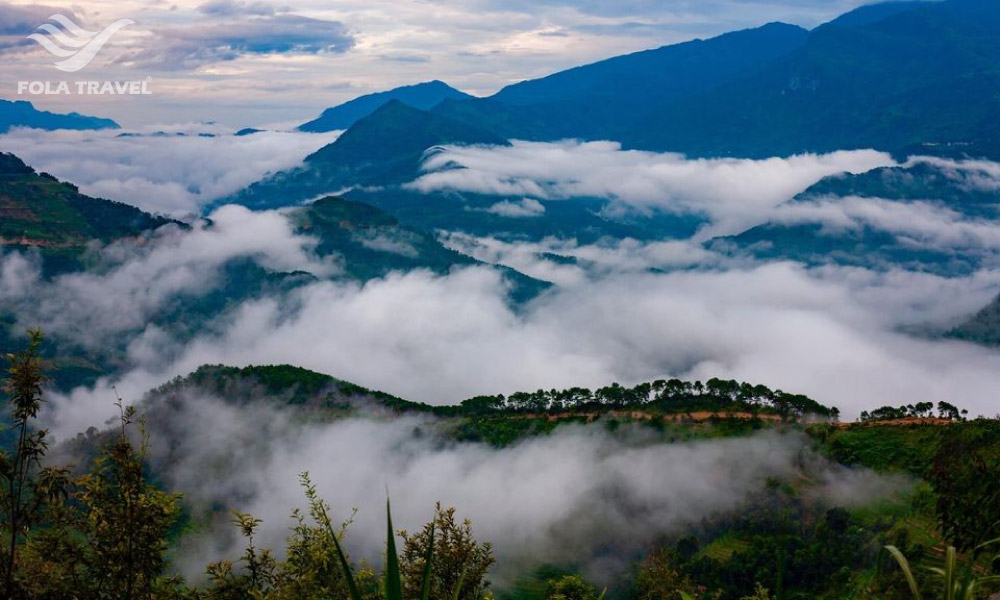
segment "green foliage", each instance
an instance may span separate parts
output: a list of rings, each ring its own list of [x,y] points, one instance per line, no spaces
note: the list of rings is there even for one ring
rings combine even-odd
[[[943,534],[962,551],[968,550],[1000,535],[1000,423],[986,420],[964,427],[956,428],[942,439],[927,477],[934,487],[937,499],[935,509]]]
[[[952,545],[946,548],[942,567],[933,567],[928,570],[941,579],[935,582],[939,597],[943,600],[974,600],[981,589],[987,591],[1000,585],[1000,575],[982,575],[977,572],[977,560],[981,553],[1000,543],[1000,538],[975,547],[963,565],[959,564],[956,548]],[[897,563],[907,581],[913,600],[923,600],[925,596],[914,570],[904,553],[894,546],[888,544],[885,548]]]
[[[666,548],[661,547],[653,550],[640,565],[635,582],[635,600],[678,600],[680,593],[693,594],[697,588],[688,576],[684,574],[679,566],[679,560],[677,554]]]
[[[128,600],[151,597],[165,587],[171,586],[174,582],[164,577],[169,532],[179,514],[179,496],[159,491],[149,484],[144,473],[144,462],[148,444],[144,429],[140,425],[142,440],[136,448],[129,437],[129,428],[135,416],[134,406],[125,407],[120,400],[120,429],[98,458],[91,471],[80,480],[78,500],[87,508],[84,515],[84,533],[86,537],[86,563],[95,594]]]
[[[46,430],[35,429],[33,423],[42,405],[43,364],[39,354],[42,338],[41,331],[30,331],[30,342],[27,350],[7,356],[8,365],[4,389],[7,395],[10,412],[11,432],[14,437],[11,450],[0,450],[0,513],[2,517],[2,580],[4,597],[11,598],[20,596],[18,576],[18,557],[22,544],[32,529],[40,525],[45,500],[49,497],[61,495],[65,472],[41,467],[41,460],[48,447]]]
[[[548,584],[545,595],[545,600],[598,600],[598,593],[596,587],[587,583],[578,575],[567,575],[560,578],[552,580]]]
[[[472,523],[466,520],[460,522],[455,518],[455,508],[442,509],[438,504],[434,519],[420,531],[412,534],[400,532],[404,542],[403,551],[400,557],[400,566],[404,583],[404,597],[409,598],[423,597],[428,553],[433,549],[433,561],[428,584],[427,597],[431,600],[449,600],[456,596],[464,600],[478,600],[491,597],[486,574],[495,561],[490,543],[482,544],[476,541],[472,534]]]

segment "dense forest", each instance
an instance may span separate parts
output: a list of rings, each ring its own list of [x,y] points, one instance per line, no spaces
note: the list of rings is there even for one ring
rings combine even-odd
[[[742,511],[704,522],[680,535],[662,539],[625,574],[610,582],[589,581],[571,565],[542,565],[511,584],[494,588],[489,577],[496,560],[490,543],[474,538],[473,524],[461,518],[461,508],[434,506],[434,518],[417,532],[395,532],[388,509],[384,565],[351,560],[351,515],[334,515],[306,472],[299,475],[307,509],[291,511],[293,525],[283,549],[262,547],[255,538],[261,519],[234,511],[231,520],[245,541],[241,556],[206,564],[201,580],[187,582],[170,567],[175,543],[189,521],[180,495],[160,489],[146,459],[150,431],[139,409],[119,399],[119,424],[100,435],[87,468],[50,465],[48,433],[36,425],[44,402],[45,364],[38,354],[42,334],[34,332],[29,348],[8,357],[5,387],[10,412],[0,460],[0,508],[2,540],[0,582],[6,598],[122,598],[283,599],[287,598],[414,599],[540,598],[550,600],[739,598],[920,598],[924,595],[984,597],[997,589],[1000,555],[989,541],[1000,536],[1000,423],[990,419],[967,420],[953,406],[940,407],[939,424],[878,425],[878,419],[928,416],[931,406],[874,411],[859,425],[836,423],[836,412],[806,398],[714,378],[704,384],[672,381],[622,387],[473,398],[457,407],[434,408],[376,394],[391,411],[439,412],[438,418],[461,418],[460,436],[487,422],[527,422],[529,417],[549,410],[548,429],[517,429],[503,443],[538,434],[602,408],[605,417],[587,426],[616,428],[631,417],[623,409],[645,407],[652,413],[712,411],[709,421],[672,421],[668,427],[701,431],[700,435],[744,435],[749,428],[772,427],[801,428],[824,454],[843,465],[860,465],[882,472],[906,473],[920,482],[903,503],[848,509],[810,499],[803,481],[764,480]],[[301,369],[205,367],[192,378],[224,387],[238,375],[254,375],[264,390],[294,390],[300,402],[336,381]],[[659,432],[669,425],[634,413],[637,425]],[[368,391],[347,386],[338,391],[348,396]],[[168,392],[183,384],[177,380],[160,390]]]

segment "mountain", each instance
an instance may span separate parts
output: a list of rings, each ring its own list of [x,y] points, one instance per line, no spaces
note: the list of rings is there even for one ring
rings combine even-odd
[[[426,112],[392,101],[353,125],[340,139],[307,158],[304,167],[269,177],[229,199],[254,208],[286,206],[331,193],[377,206],[417,228],[459,230],[479,235],[534,239],[549,235],[594,240],[604,235],[642,238],[675,237],[691,230],[690,219],[673,219],[656,226],[638,219],[622,222],[609,220],[601,199],[576,199],[565,203],[540,202],[533,214],[513,218],[500,207],[521,202],[523,198],[452,192],[424,194],[404,184],[420,176],[420,161],[426,151],[439,144],[500,144],[509,139],[550,140],[559,138],[614,139],[633,149],[682,152],[694,156],[735,156],[758,157],[872,147],[902,155],[1000,156],[1000,21],[1000,7],[991,0],[948,0],[941,2],[899,2],[861,7],[811,31],[779,23],[618,57],[509,86],[487,99],[447,99]],[[751,233],[744,239],[785,236],[783,248],[801,238],[803,256],[824,254],[830,238],[818,238],[805,225],[796,234],[785,227]],[[911,260],[939,271],[952,264],[963,270],[979,263],[964,256],[920,255],[920,250],[901,248],[891,262]],[[861,232],[860,245],[881,244],[888,239],[880,232]],[[942,188],[931,192],[962,196],[966,191],[939,177]],[[988,212],[993,199],[984,198],[980,207]],[[916,168],[906,175],[925,176]],[[920,181],[927,192],[932,181]]]
[[[428,110],[447,99],[469,99],[473,97],[451,87],[441,81],[435,80],[414,85],[399,87],[388,91],[365,95],[339,105],[324,110],[319,117],[298,127],[298,131],[311,132],[324,132],[347,129],[360,119],[368,116],[389,102],[395,100],[417,109]]]
[[[1000,295],[965,321],[947,333],[946,337],[977,343],[989,346],[1000,346]]]
[[[418,172],[421,158],[429,147],[446,144],[482,144],[507,145],[505,140],[481,128],[409,106],[398,100],[391,100],[369,116],[360,120],[336,140],[306,157],[303,167],[280,173],[253,184],[233,197],[220,200],[217,204],[235,202],[257,210],[297,204],[305,200],[359,186],[399,184],[412,180]]]
[[[73,272],[100,272],[119,267],[121,257],[106,260],[94,250],[108,243],[135,238],[138,246],[172,241],[145,238],[151,231],[168,224],[185,229],[190,225],[147,214],[130,205],[84,196],[76,187],[34,170],[12,154],[0,154],[0,250],[32,250],[40,253],[46,279]],[[315,254],[335,262],[341,268],[331,279],[364,282],[396,272],[424,269],[440,275],[458,267],[484,265],[473,258],[445,247],[431,234],[399,224],[396,219],[373,206],[336,197],[327,197],[285,213],[298,233],[316,238]],[[166,299],[152,310],[143,326],[153,326],[182,342],[210,330],[214,322],[250,300],[283,297],[293,290],[320,280],[316,274],[299,271],[287,272],[270,269],[254,257],[236,257],[206,275],[207,286]],[[46,355],[61,357],[53,373],[55,386],[65,390],[118,370],[127,343],[142,330],[121,332],[93,348],[53,333],[46,347]],[[551,285],[502,266],[489,267],[497,270],[509,285],[511,303],[522,303],[541,293]],[[17,306],[4,304],[0,306],[0,354],[18,346]]]
[[[415,228],[401,225],[394,217],[371,205],[330,195],[291,212],[289,216],[299,233],[320,239],[315,251],[321,256],[335,256],[340,259],[346,277],[362,281],[386,276],[391,272],[424,269],[443,275],[458,267],[484,264],[468,256],[445,247],[432,235]],[[512,287],[511,295],[513,302],[522,302],[534,297],[549,287],[549,283],[531,278],[515,270],[500,266],[496,267]]]
[[[1000,190],[988,183],[989,179],[972,164],[958,170],[949,164],[922,159],[902,166],[881,168],[858,174],[842,174],[824,178],[779,208],[777,213],[791,216],[790,220],[774,219],[737,235],[710,241],[709,247],[735,255],[747,255],[766,260],[793,260],[813,265],[832,264],[860,266],[875,269],[898,267],[952,277],[969,274],[980,268],[1000,264],[1000,258],[989,244],[977,244],[974,233],[942,233],[934,227],[922,228],[921,217],[924,211],[934,210],[967,227],[991,228],[1000,225]]]
[[[504,214],[497,204],[522,202],[522,197],[500,197],[482,194],[450,192],[426,194],[404,186],[419,176],[421,161],[429,149],[446,144],[475,144],[508,145],[507,141],[484,129],[429,111],[421,111],[394,100],[358,122],[335,141],[308,156],[301,167],[275,174],[213,204],[237,203],[255,210],[292,206],[330,194],[379,208],[400,220],[404,225],[424,231],[457,230],[474,234],[541,239],[548,236],[574,237],[587,244],[606,236],[646,239],[664,235],[690,234],[698,225],[693,219],[678,217],[631,222],[609,219],[601,214],[606,201],[599,198],[541,202],[539,213],[517,218]]]
[[[544,78],[517,83],[504,88],[487,100],[445,101],[434,112],[489,127],[507,137],[536,140],[549,140],[569,137],[587,139],[620,139],[624,133],[641,122],[642,117],[667,104],[697,94],[754,71],[769,61],[793,51],[805,42],[809,32],[796,26],[772,22],[762,27],[729,33],[707,40],[697,40],[617,57],[553,74]]]
[[[759,157],[866,147],[895,151],[917,144],[979,144],[986,155],[1000,156],[1000,126],[995,118],[1000,105],[1000,6],[994,0],[950,0],[943,2],[919,2],[864,9],[814,29],[801,47],[749,74],[708,91],[665,103],[620,139],[630,148],[679,151],[695,155]]]
[[[549,140],[567,138],[617,140],[630,149],[683,152],[690,155],[759,157],[869,147],[900,153],[914,147],[980,156],[1000,156],[1000,83],[1000,6],[992,0],[946,0],[942,2],[899,2],[861,7],[811,31],[780,23],[613,58],[508,86],[490,98],[445,99],[430,110],[435,114],[483,129],[505,139]]]
[[[120,129],[119,125],[112,120],[96,117],[81,115],[77,113],[61,114],[38,110],[28,101],[16,101],[0,100],[0,134],[5,133],[14,127],[27,127],[48,130],[66,129],[79,130],[112,129]]]
[[[76,186],[59,180],[45,173],[37,173],[14,154],[0,153],[0,247],[15,248],[37,248],[45,259],[47,271],[55,272],[77,268],[80,253],[92,242],[108,243],[119,239],[137,237],[169,223],[178,223],[169,219],[151,215],[127,204],[82,195]]]

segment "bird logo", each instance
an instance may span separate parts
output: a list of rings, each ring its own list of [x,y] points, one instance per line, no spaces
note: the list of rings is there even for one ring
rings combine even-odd
[[[26,37],[35,41],[51,54],[59,59],[54,65],[63,72],[76,72],[87,66],[113,35],[123,28],[135,22],[130,19],[120,19],[112,23],[99,32],[85,30],[63,14],[55,14],[48,18],[57,24],[45,23],[36,28],[43,33],[34,33]]]

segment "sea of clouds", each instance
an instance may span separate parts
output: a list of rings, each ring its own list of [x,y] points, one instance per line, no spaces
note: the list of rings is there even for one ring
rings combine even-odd
[[[129,398],[206,363],[246,364],[292,363],[422,402],[446,405],[478,394],[581,385],[629,384],[662,377],[730,377],[803,393],[840,408],[848,419],[876,405],[956,400],[975,414],[995,413],[993,390],[1000,384],[1000,360],[994,351],[933,336],[986,304],[1000,288],[1000,272],[988,268],[959,278],[898,270],[874,271],[853,267],[813,267],[790,262],[766,263],[718,255],[701,244],[705,229],[693,239],[664,241],[607,240],[584,246],[571,239],[512,241],[442,231],[442,241],[487,263],[502,263],[557,286],[524,306],[512,306],[505,281],[492,269],[471,267],[442,276],[416,270],[362,283],[337,279],[337,264],[314,257],[315,240],[295,233],[281,212],[259,212],[226,205],[209,216],[212,223],[160,233],[145,247],[115,246],[99,251],[102,269],[43,280],[30,253],[0,255],[0,300],[18,314],[20,328],[43,324],[50,333],[93,348],[123,334],[128,341],[121,371],[95,385],[55,396],[48,420],[58,435],[69,436],[107,415],[112,383]],[[689,160],[679,155],[622,151],[616,144],[567,142],[544,144],[516,142],[511,148],[446,148],[429,155],[427,171],[411,185],[425,190],[452,188],[569,201],[578,194],[638,207],[708,214],[711,232],[730,233],[761,222],[820,220],[832,227],[873,226],[934,245],[999,247],[990,225],[971,221],[937,205],[866,198],[831,199],[807,203],[787,201],[826,175],[896,164],[884,153],[858,151],[757,160]],[[115,137],[104,132],[13,133],[2,138],[37,168],[70,178],[103,171],[103,185],[141,206],[170,205],[163,197],[128,195],[129,164],[149,167],[145,180],[206,192],[186,192],[177,211],[191,211],[282,165],[292,165],[322,140],[309,134],[196,137]],[[180,340],[151,321],[177,298],[197,298],[218,289],[221,266],[241,257],[278,271],[309,271],[321,279],[276,297],[256,298],[228,309],[203,330]],[[993,163],[931,160],[980,188],[996,185],[999,171]],[[237,179],[227,180],[228,167],[248,158]],[[96,147],[108,149],[105,158],[89,156]],[[175,151],[183,147],[197,150],[190,156]]]

